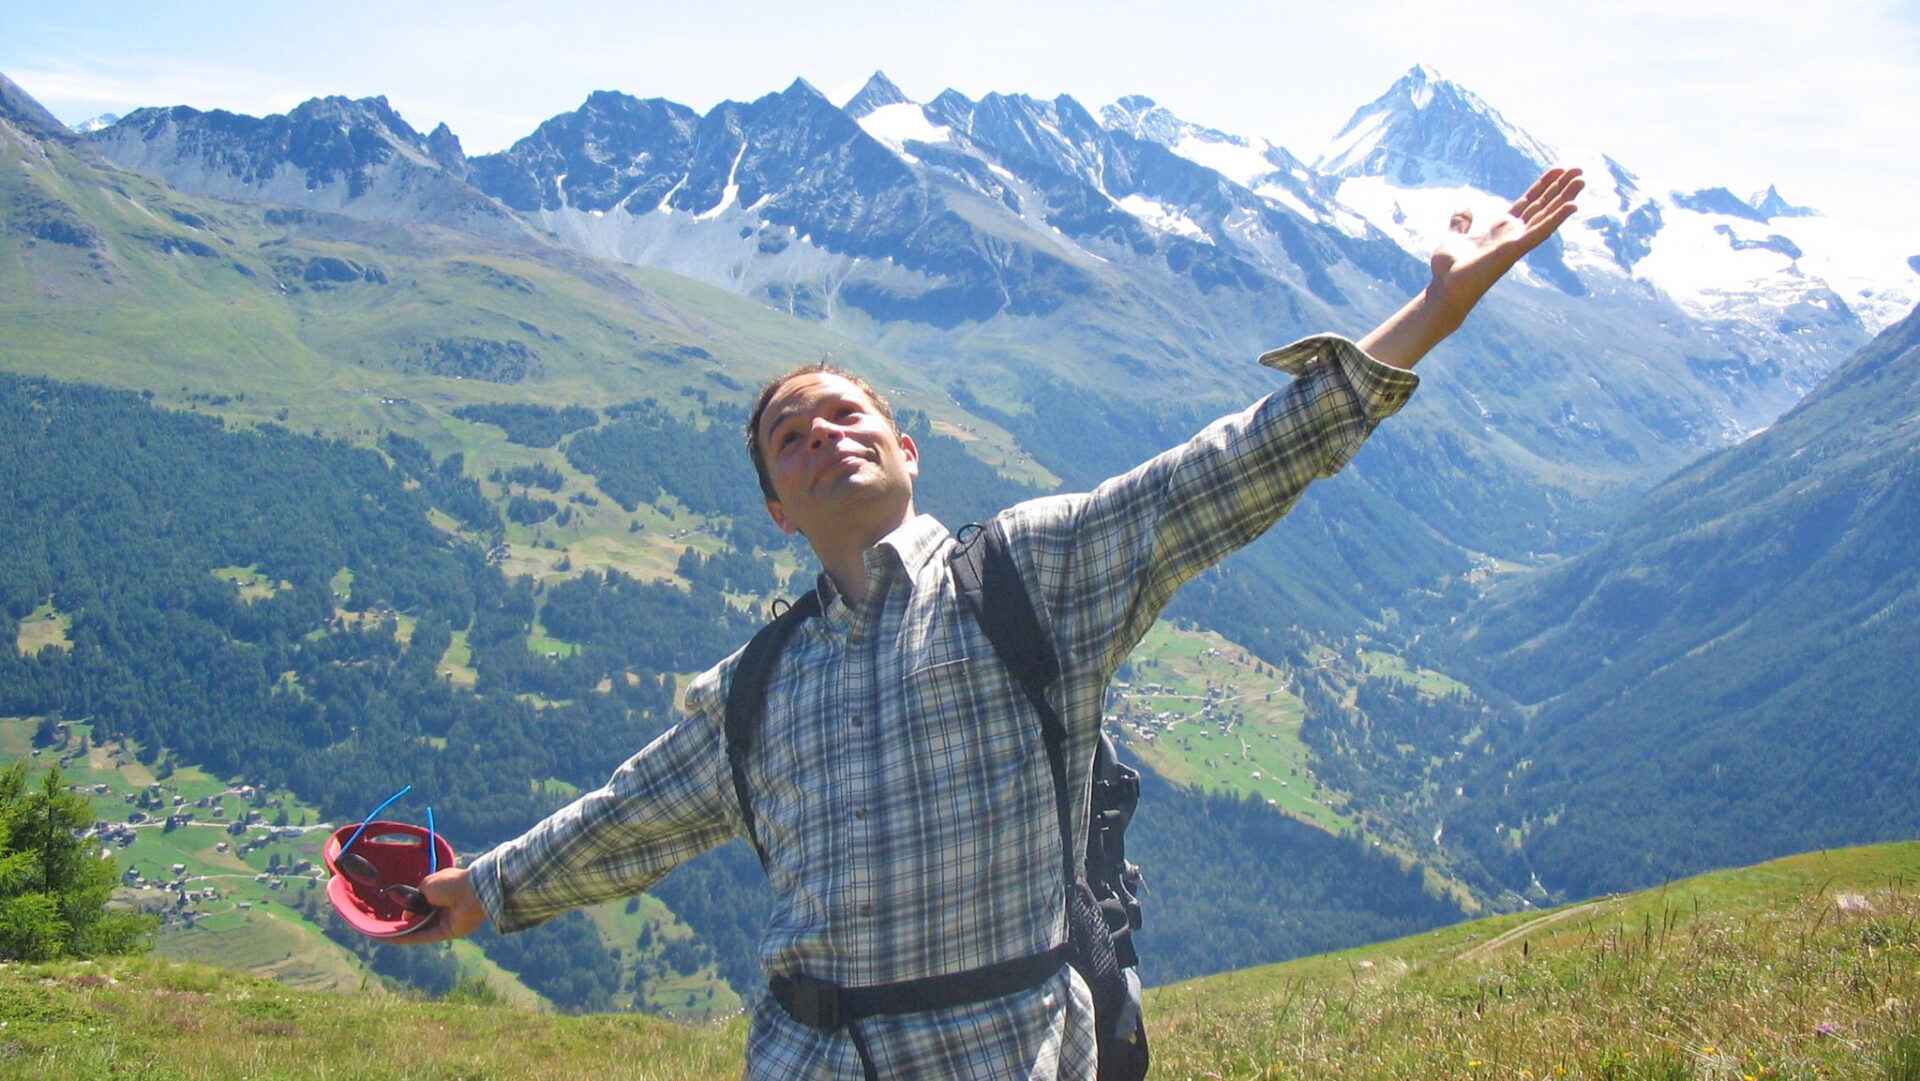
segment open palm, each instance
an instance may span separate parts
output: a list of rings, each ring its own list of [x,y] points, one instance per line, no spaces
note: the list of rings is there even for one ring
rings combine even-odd
[[[1432,289],[1449,304],[1468,310],[1517,262],[1553,234],[1577,209],[1573,201],[1585,185],[1578,169],[1552,169],[1541,176],[1507,213],[1478,228],[1471,210],[1456,212],[1430,260],[1433,277]]]
[[[1523,257],[1548,238],[1578,210],[1573,200],[1585,186],[1578,169],[1553,169],[1542,175],[1506,213],[1480,226],[1468,210],[1456,212],[1430,260],[1432,279],[1428,287],[1358,342],[1361,348],[1374,358],[1392,366],[1410,368],[1460,326],[1489,289]]]

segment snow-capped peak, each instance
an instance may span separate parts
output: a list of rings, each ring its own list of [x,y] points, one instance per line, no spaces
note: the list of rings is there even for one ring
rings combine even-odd
[[[1402,187],[1440,187],[1469,186],[1514,199],[1557,157],[1549,147],[1510,123],[1479,97],[1425,65],[1415,66],[1383,95],[1357,111],[1314,164],[1322,174],[1348,177],[1383,176]]]
[[[75,132],[84,135],[110,127],[120,120],[120,115],[112,113],[105,113],[80,122],[72,127]]]
[[[1260,195],[1279,200],[1304,217],[1318,220],[1324,216],[1305,199],[1313,178],[1305,165],[1284,149],[1265,140],[1239,136],[1185,121],[1144,95],[1128,95],[1100,110],[1103,127],[1163,146],[1174,153]]]
[[[876,70],[863,87],[842,107],[847,114],[858,121],[879,109],[910,102],[909,98],[881,71]]]
[[[1756,193],[1747,201],[1764,219],[1769,220],[1779,217],[1800,217],[1819,216],[1819,211],[1787,202],[1780,194],[1775,186],[1771,185],[1763,192]]]
[[[1414,65],[1409,71],[1405,81],[1409,84],[1409,100],[1415,109],[1425,108],[1432,100],[1434,85],[1448,81],[1435,69],[1423,63]]]
[[[924,107],[907,99],[877,72],[872,81],[847,105],[846,110],[867,134],[888,147],[904,160],[918,161],[907,149],[907,143],[941,144],[951,141],[951,130],[930,120]],[[884,90],[891,90],[898,100],[887,102]],[[884,85],[881,92],[873,93],[876,81]]]

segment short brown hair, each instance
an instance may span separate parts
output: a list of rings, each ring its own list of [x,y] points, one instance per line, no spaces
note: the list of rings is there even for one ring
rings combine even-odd
[[[747,450],[754,466],[759,484],[767,502],[777,502],[778,498],[773,488],[758,430],[766,409],[777,392],[788,381],[805,375],[834,375],[852,384],[866,395],[879,412],[898,433],[899,427],[890,402],[863,378],[828,361],[821,361],[794,368],[772,379],[763,386],[746,425]]]

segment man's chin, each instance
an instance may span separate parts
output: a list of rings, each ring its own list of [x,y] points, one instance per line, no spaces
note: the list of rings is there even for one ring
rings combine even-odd
[[[830,531],[836,524],[872,521],[879,518],[891,518],[894,507],[899,504],[910,510],[912,503],[911,490],[903,495],[881,478],[855,473],[821,486],[813,492],[812,513],[807,515],[815,531]]]

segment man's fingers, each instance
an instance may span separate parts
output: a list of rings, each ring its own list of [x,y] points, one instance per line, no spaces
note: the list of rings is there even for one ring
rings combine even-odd
[[[1544,210],[1551,212],[1568,203],[1584,189],[1585,183],[1578,170],[1567,170],[1549,187],[1540,200],[1535,203],[1532,209],[1536,212]]]
[[[1454,212],[1449,222],[1449,229],[1455,233],[1466,234],[1470,232],[1474,220],[1472,210],[1464,208]]]
[[[1550,169],[1536,180],[1522,196],[1511,206],[1509,213],[1514,217],[1525,221],[1528,213],[1545,195],[1550,185],[1559,179],[1563,171],[1556,169]]]
[[[1557,193],[1552,201],[1535,210],[1540,216],[1538,221],[1531,224],[1530,229],[1538,229],[1548,233],[1554,232],[1577,212],[1578,206],[1573,200],[1585,186],[1576,180]]]
[[[404,937],[404,942],[425,943],[464,937],[486,922],[487,915],[465,869],[454,867],[437,872],[422,880],[420,887],[421,894],[436,908],[436,915],[415,933]]]
[[[1522,198],[1514,203],[1510,213],[1522,221],[1531,222],[1533,216],[1542,212],[1552,213],[1563,203],[1578,193],[1585,186],[1579,169],[1549,169],[1537,179]]]
[[[450,907],[461,902],[474,892],[467,880],[467,875],[464,868],[449,868],[430,875],[421,882],[421,891],[435,907]]]

